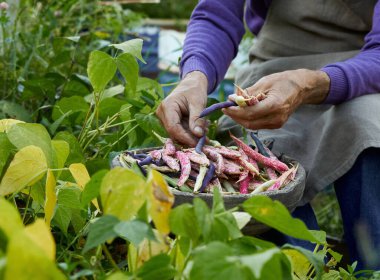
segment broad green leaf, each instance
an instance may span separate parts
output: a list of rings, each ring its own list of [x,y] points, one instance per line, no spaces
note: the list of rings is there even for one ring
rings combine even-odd
[[[6,118],[17,119],[21,121],[27,121],[25,122],[31,121],[31,114],[22,106],[20,104],[9,101],[4,100],[0,100],[0,118]]]
[[[246,280],[250,279],[254,279],[250,271],[246,268],[241,265],[239,261],[229,261],[226,257],[233,256],[233,252],[229,246],[223,243],[219,242],[213,242],[206,246],[200,247],[194,251],[193,264],[191,268],[189,280],[205,279],[209,280],[232,279]]]
[[[143,40],[138,38],[136,39],[129,40],[119,44],[113,44],[109,45],[112,46],[120,50],[124,53],[127,53],[132,55],[140,60],[141,62],[146,63],[141,54],[142,50],[143,42]]]
[[[165,234],[170,234],[169,217],[171,209],[174,202],[174,196],[171,192],[163,176],[157,171],[152,169],[149,174],[148,183],[149,184],[151,193],[150,194],[149,212],[152,219],[156,228],[160,233]]]
[[[163,280],[168,280],[173,279],[176,274],[176,270],[171,264],[171,260],[169,256],[165,254],[159,254],[161,255],[154,256],[140,267],[137,272],[137,278],[144,280],[154,280],[158,279]]]
[[[83,163],[74,163],[69,166],[69,169],[73,177],[78,185],[81,189],[84,189],[85,185],[90,181],[90,177],[86,168]]]
[[[75,136],[68,132],[59,132],[54,138],[54,140],[62,140],[68,143],[70,148],[69,156],[68,157],[66,161],[67,164],[75,163],[84,162],[84,157],[79,143]]]
[[[89,109],[89,105],[82,96],[72,96],[70,97],[62,97],[59,101],[55,103],[52,113],[52,119],[56,121],[63,117],[62,116],[66,115],[66,119],[75,124],[79,123],[83,121]]]
[[[52,140],[51,143],[53,152],[54,166],[55,168],[59,169],[63,168],[67,159],[69,155],[70,149],[69,145],[66,141],[58,140]],[[58,179],[61,172],[62,171],[58,171],[57,176]]]
[[[24,122],[19,120],[13,119],[4,119],[0,120],[0,132],[7,132],[10,128],[12,126],[15,124],[20,123],[24,123]]]
[[[87,211],[78,209],[75,209],[71,208],[71,221],[70,221],[75,233],[78,234],[82,231],[84,226],[85,226],[88,215]]]
[[[104,91],[101,95],[99,101],[102,101],[106,99],[111,98],[115,96],[123,93],[125,89],[124,86],[120,85],[119,85],[112,87],[105,90]],[[85,96],[85,101],[89,103],[94,102],[94,96],[93,94],[89,94]]]
[[[145,239],[151,240],[155,240],[155,237],[151,227],[146,223],[142,221],[138,220],[134,220],[130,221],[123,221],[119,223],[114,226],[114,230],[117,234],[118,236],[123,238],[134,244],[136,247]]]
[[[132,55],[128,53],[124,53],[124,54],[119,55],[116,59],[117,66],[120,72],[128,83],[128,85],[132,92],[132,96],[135,93],[137,85],[139,68],[138,64],[136,60]]]
[[[90,55],[87,68],[87,72],[90,80],[95,92],[98,93],[102,92],[106,86],[116,73],[117,67],[114,59],[109,55],[101,51],[95,50],[90,53]]]
[[[343,256],[344,255],[339,254],[339,253],[332,250],[333,249],[328,249],[327,252],[338,262],[340,262]]]
[[[130,220],[138,211],[147,199],[147,184],[144,179],[129,169],[119,168],[115,168],[108,172],[103,179],[101,186],[100,193],[104,214],[114,215],[121,220]]]
[[[11,154],[13,149],[15,148],[9,141],[5,133],[1,132],[0,133],[0,179],[4,166],[6,165]]]
[[[38,181],[43,177],[47,169],[47,164],[46,159],[43,152],[39,147],[33,146],[28,146],[21,149],[17,152],[4,175],[0,184],[0,195],[5,195],[20,191],[27,186],[31,186]]]
[[[304,223],[300,219],[296,219],[292,217],[286,207],[278,201],[274,201],[266,196],[253,196],[244,202],[243,205],[244,210],[250,214],[254,219],[271,227],[283,233],[299,239],[307,240],[313,242],[317,242],[317,241],[313,234],[309,231]]]
[[[57,197],[55,189],[56,187],[56,181],[53,172],[50,170],[48,170],[46,178],[46,195],[44,209],[45,217],[45,221],[46,225],[50,228],[50,224],[52,219],[54,215],[55,208],[57,203]]]
[[[78,209],[80,210],[84,208],[80,202],[80,196],[81,192],[79,188],[75,187],[64,187],[59,189],[58,195],[57,197],[58,201],[58,205],[59,205],[74,209]]]
[[[90,181],[86,184],[84,189],[81,195],[81,201],[82,205],[86,205],[92,201],[90,200],[96,199],[99,195],[101,183],[105,175],[107,174],[108,170],[100,170],[91,177]]]
[[[52,166],[53,162],[52,148],[50,136],[45,127],[40,124],[23,123],[19,123],[12,126],[9,130],[7,134],[9,139],[11,143],[19,149],[19,150],[27,146],[33,145],[40,148],[43,152],[46,159],[49,167]]]
[[[308,250],[301,247],[295,246],[289,245],[291,244],[286,244],[286,245],[282,247],[283,252],[290,257],[293,265],[293,270],[294,268],[295,272],[305,273],[305,265],[304,260],[300,263],[297,262],[301,259],[299,255],[291,251],[297,251],[307,258],[308,262],[312,264],[314,268],[316,273],[316,278],[314,279],[321,279],[324,270],[323,269],[325,265],[324,261],[324,257],[321,255],[315,254],[312,252]],[[293,257],[297,256],[297,258]]]
[[[21,191],[24,193],[28,195],[30,193],[31,198],[33,199],[33,203],[37,203],[39,206],[43,207],[43,206],[45,203],[45,195],[46,197],[45,186],[46,182],[45,182],[42,180],[41,180],[34,184],[32,188],[25,188]]]
[[[46,255],[50,260],[54,261],[55,259],[56,249],[56,245],[53,237],[50,231],[50,227],[48,227],[42,219],[38,219],[32,224],[28,225],[25,229],[25,233],[38,247],[44,251]]]
[[[57,205],[52,222],[54,225],[58,226],[61,231],[66,235],[67,235],[67,231],[72,217],[72,212],[70,208],[66,206],[61,205]]]
[[[0,230],[4,232],[7,237],[9,238],[15,233],[23,230],[23,224],[18,211],[15,207],[14,205],[13,205],[4,198],[0,196]]]
[[[119,113],[121,107],[127,103],[125,102],[127,101],[116,98],[109,98],[105,99],[99,103],[99,117],[103,119],[108,119],[106,118],[111,117]]]
[[[22,280],[36,279],[43,280],[62,280],[66,279],[62,272],[57,268],[55,264],[37,244],[23,231],[15,232],[9,241],[7,249],[7,264],[4,280],[11,280],[15,279]]]
[[[197,224],[193,222],[196,221],[196,217],[193,206],[189,204],[185,203],[176,207],[171,211],[169,219],[171,232],[178,236],[191,238],[194,242],[198,239],[200,235],[200,231]]]
[[[249,222],[251,220],[251,216],[247,213],[245,212],[234,212],[232,213],[233,217],[234,217],[239,229],[241,229],[245,227]]]
[[[89,228],[89,232],[88,236],[83,252],[86,252],[91,249],[96,247],[101,244],[105,243],[105,242],[114,238],[118,235],[114,230],[115,225],[116,225],[120,222],[115,216],[107,215],[101,217],[97,219],[91,224]]]

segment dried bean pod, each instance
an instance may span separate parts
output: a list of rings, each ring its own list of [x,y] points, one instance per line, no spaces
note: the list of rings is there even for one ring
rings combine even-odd
[[[216,151],[216,149],[210,146],[205,146],[203,149],[203,150],[208,157],[216,162],[216,173],[218,174],[222,174],[224,170],[224,163],[223,156]]]
[[[231,159],[237,159],[241,157],[241,154],[237,151],[230,149],[226,147],[223,146],[221,147],[216,148],[218,153],[222,155],[223,157]]]
[[[176,152],[176,148],[173,141],[169,138],[167,138],[165,142],[164,147],[163,153],[166,153],[167,155],[174,156]]]
[[[200,118],[204,117],[212,113],[217,110],[224,108],[227,108],[233,106],[237,106],[237,104],[233,101],[229,101],[222,102],[214,104],[203,110],[200,115]]]
[[[199,190],[202,186],[203,181],[206,174],[208,170],[207,166],[201,165],[200,168],[200,170],[195,183],[194,188],[194,192],[198,192]]]
[[[251,157],[258,162],[277,171],[282,172],[289,170],[288,166],[284,163],[278,160],[274,159],[268,158],[253,150],[246,144],[241,140],[232,135],[231,136],[233,139],[242,150],[250,157]]]
[[[240,166],[234,162],[227,159],[224,159],[224,173],[230,175],[241,175],[239,174],[243,173],[241,166]]]
[[[276,190],[281,188],[288,183],[291,179],[292,177],[293,179],[298,169],[298,165],[293,167],[292,168],[285,172],[276,180],[274,185],[269,188],[268,190]]]
[[[276,180],[272,180],[268,181],[258,186],[255,190],[250,193],[252,194],[256,194],[264,191],[271,187],[274,183],[275,185]]]
[[[202,154],[202,150],[204,145],[205,145],[206,139],[206,135],[203,135],[199,140],[195,148],[195,150],[198,154]]]
[[[210,164],[206,174],[204,178],[200,190],[199,188],[199,192],[203,192],[208,185],[212,179],[215,173],[215,165],[211,163]]]
[[[161,159],[162,157],[162,150],[152,150],[154,151],[150,151],[149,154],[153,159],[157,161]]]
[[[193,152],[189,152],[185,153],[187,154],[191,161],[200,165],[203,165],[208,166],[210,163],[209,159],[203,154],[204,153],[200,154]]]
[[[242,194],[248,194],[248,190],[250,181],[251,181],[252,177],[248,174],[249,175],[244,178],[244,179],[240,181],[239,186],[239,192]]]
[[[180,171],[180,167],[179,164],[176,159],[171,156],[168,155],[164,153],[162,153],[162,158],[165,163],[172,169],[175,171]]]
[[[177,186],[181,186],[188,180],[191,170],[191,165],[190,160],[186,153],[178,151],[176,152],[176,156],[180,163],[181,167],[181,174],[179,179],[177,183],[179,185]]]
[[[272,180],[276,180],[278,177],[276,173],[273,169],[269,168],[265,168],[267,174],[269,179]]]
[[[138,165],[142,167],[142,166],[151,164],[153,160],[154,159],[150,156],[147,156],[146,158],[138,162]]]
[[[252,132],[251,131],[250,135],[253,140],[254,141],[259,153],[265,156],[266,157],[270,157],[269,153],[266,151],[265,146],[256,135]]]

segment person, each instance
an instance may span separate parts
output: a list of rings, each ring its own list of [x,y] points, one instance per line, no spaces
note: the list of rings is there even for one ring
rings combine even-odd
[[[380,269],[379,258],[367,259],[361,250],[364,239],[375,252],[380,252],[380,114],[380,0],[339,0],[331,1],[317,0],[313,1],[295,0],[200,0],[193,12],[188,27],[181,62],[181,81],[169,96],[165,98],[157,110],[157,115],[172,138],[183,144],[194,146],[207,128],[206,120],[198,117],[206,105],[208,93],[212,92],[223,78],[230,63],[237,52],[239,43],[245,31],[244,18],[247,28],[257,36],[249,53],[250,65],[239,72],[236,78],[236,83],[247,90],[250,95],[266,94],[266,99],[252,107],[231,107],[222,111],[225,115],[219,122],[220,136],[226,135],[227,130],[239,133],[241,126],[253,130],[259,130],[259,137],[275,139],[274,150],[285,154],[299,161],[307,171],[306,187],[303,198],[295,212],[310,227],[316,227],[315,216],[308,202],[322,189],[333,183],[342,214],[345,237],[353,261],[358,260],[358,268],[369,267]]]

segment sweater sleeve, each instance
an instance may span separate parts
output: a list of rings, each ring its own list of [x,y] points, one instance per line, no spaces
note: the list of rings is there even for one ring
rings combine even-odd
[[[365,38],[365,43],[359,54],[354,57],[343,62],[341,62],[330,64],[321,69],[323,71],[327,73],[330,78],[330,91],[324,103],[331,104],[336,104],[367,94],[376,93],[380,93],[380,9],[380,1],[378,1],[374,9],[372,28]]]
[[[208,93],[212,92],[223,78],[232,60],[236,55],[238,50],[238,46],[245,32],[243,20],[244,8],[244,0],[200,0],[193,12],[188,27],[184,45],[183,54],[180,64],[181,73],[181,78],[191,71],[200,71],[204,73],[208,79]]]

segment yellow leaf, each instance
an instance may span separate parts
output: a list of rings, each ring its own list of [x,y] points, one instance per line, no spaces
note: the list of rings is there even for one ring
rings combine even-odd
[[[86,168],[82,163],[74,163],[69,166],[69,169],[71,173],[79,187],[83,190],[84,187],[90,179],[90,177]]]
[[[42,219],[38,219],[32,224],[28,225],[25,229],[25,234],[41,249],[42,249],[48,258],[53,261],[55,260],[56,248],[55,242],[49,228]]]
[[[6,259],[7,259],[7,264],[4,277],[5,280],[28,280],[32,279],[45,280],[62,280],[66,279],[62,272],[57,268],[55,263],[47,256],[45,251],[35,241],[34,236],[33,239],[29,236],[40,233],[41,231],[42,235],[38,237],[43,243],[45,241],[46,235],[49,231],[43,221],[40,221],[37,226],[32,226],[40,229],[35,229],[27,230],[31,232],[20,231],[12,235],[8,243]],[[42,226],[46,228],[41,230]]]
[[[7,195],[21,190],[27,186],[31,186],[38,181],[43,177],[47,169],[47,163],[46,158],[43,152],[39,147],[33,146],[28,146],[19,150],[14,157],[2,180],[0,184],[0,195]]]
[[[148,183],[151,189],[150,197],[149,212],[151,216],[156,228],[160,233],[165,234],[170,234],[169,220],[169,216],[172,206],[174,202],[174,197],[169,188],[165,180],[161,174],[157,170],[152,170],[149,175]]]
[[[69,166],[69,169],[71,173],[79,187],[83,190],[86,184],[90,181],[90,177],[88,172],[85,166],[81,163],[74,163]],[[96,199],[93,199],[92,202],[97,209],[100,210],[100,208]]]
[[[138,253],[137,260],[137,268],[141,267],[144,263],[154,256],[164,253],[168,253],[170,249],[171,245],[170,247],[171,240],[169,237],[160,235],[157,231],[154,231],[156,239],[156,241],[148,240],[149,239],[144,239],[138,247],[137,249]],[[132,243],[131,246],[133,246]]]
[[[303,254],[296,250],[290,249],[283,249],[282,251],[289,259],[292,265],[292,269],[295,274],[301,279],[306,279],[309,271],[310,265],[311,265],[309,261]]]
[[[24,123],[23,121],[12,119],[4,119],[0,120],[0,132],[7,132],[9,128],[13,125],[17,123]]]
[[[66,161],[68,157],[70,152],[70,148],[69,144],[65,141],[61,140],[52,140],[51,142],[54,155],[53,154],[54,162],[54,167],[58,169],[63,168]],[[57,174],[57,178],[59,177]],[[61,172],[60,170],[59,174]]]
[[[55,189],[56,187],[56,181],[53,172],[49,169],[47,173],[46,184],[46,193],[44,209],[45,215],[45,221],[46,225],[50,228],[50,223],[53,217],[55,208],[57,201],[57,197]]]
[[[13,205],[4,198],[0,196],[0,226],[1,232],[2,230],[9,239],[14,233],[19,231],[23,229],[23,224],[18,211],[17,210]]]
[[[130,220],[138,211],[147,199],[147,184],[143,178],[135,173],[131,170],[119,167],[111,170],[103,178],[100,189],[100,195],[104,212],[104,214],[108,214],[116,216],[121,220]]]

